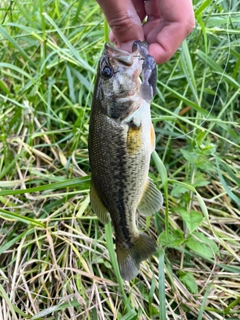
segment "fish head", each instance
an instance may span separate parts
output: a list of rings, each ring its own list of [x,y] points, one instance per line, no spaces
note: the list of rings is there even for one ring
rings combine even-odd
[[[135,94],[139,89],[141,83],[139,77],[142,71],[142,66],[143,60],[137,52],[131,53],[112,47],[108,44],[105,44],[104,52],[99,64],[99,68],[100,84],[103,90],[105,95],[113,96],[117,98],[131,96]]]
[[[136,109],[134,101],[138,100],[141,84],[140,75],[142,71],[143,58],[137,50],[131,53],[112,47],[108,44],[105,44],[104,52],[100,60],[99,65],[95,90],[95,95],[94,95],[98,102],[98,106],[101,110],[101,112],[116,120],[122,120]]]

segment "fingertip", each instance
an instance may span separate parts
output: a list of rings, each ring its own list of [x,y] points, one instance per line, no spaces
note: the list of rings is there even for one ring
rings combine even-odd
[[[166,48],[165,48],[161,45],[157,43],[151,43],[149,47],[149,54],[153,56],[157,64],[162,64],[166,62],[173,56],[174,52]]]
[[[109,36],[109,38],[110,42],[114,43],[116,40],[116,39],[112,31],[110,31]]]
[[[144,40],[143,38],[139,39],[135,39],[128,41],[122,42],[118,42],[112,31],[110,31],[109,35],[109,39],[111,43],[114,43],[114,46],[122,50],[124,50],[128,52],[132,53],[132,45],[135,40],[139,40],[143,41]]]
[[[122,43],[121,43],[119,47],[120,47],[120,49],[124,50],[130,53],[132,53],[132,45],[135,40],[134,41],[130,41]]]

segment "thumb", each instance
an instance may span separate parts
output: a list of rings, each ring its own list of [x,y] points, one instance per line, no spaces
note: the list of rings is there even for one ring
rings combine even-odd
[[[111,29],[112,34],[110,36],[111,40],[115,39],[119,48],[126,50],[129,50],[131,47],[131,43],[136,40],[144,40],[144,36],[141,21],[139,17],[131,0],[122,0],[118,1],[114,0],[97,0],[105,15],[109,25]]]

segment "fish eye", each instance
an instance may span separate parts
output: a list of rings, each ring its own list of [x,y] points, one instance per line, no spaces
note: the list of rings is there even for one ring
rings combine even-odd
[[[113,69],[111,67],[107,66],[105,66],[101,71],[101,75],[104,77],[102,78],[109,79],[113,76]]]

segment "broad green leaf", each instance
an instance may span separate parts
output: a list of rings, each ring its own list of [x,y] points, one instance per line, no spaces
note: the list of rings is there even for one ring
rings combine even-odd
[[[198,187],[202,187],[208,185],[209,185],[210,181],[207,180],[207,178],[206,174],[204,174],[200,172],[196,172],[194,179],[194,181],[193,185],[195,188]]]
[[[172,190],[171,189],[171,194],[173,197],[180,198],[181,195],[187,192],[189,192],[189,189],[182,185],[174,184]]]
[[[198,293],[198,286],[194,277],[192,273],[190,272],[186,272],[180,271],[179,274],[179,278],[181,281],[187,288],[191,293],[196,294]]]
[[[217,246],[215,242],[204,235],[203,233],[195,231],[193,234],[195,236],[203,242],[210,245],[215,254],[220,255],[218,246]]]
[[[163,247],[164,246],[174,248],[176,248],[184,242],[184,238],[183,234],[181,230],[175,230],[167,234],[166,231],[162,232],[159,237],[159,241]]]
[[[203,219],[203,215],[199,212],[198,211],[190,210],[190,212],[182,208],[173,208],[174,211],[179,213],[186,224],[190,232],[191,233],[197,229],[201,223]]]
[[[186,160],[191,163],[196,164],[199,158],[199,155],[197,153],[190,151],[189,151],[185,149],[182,149],[180,150]]]
[[[203,242],[200,242],[199,239],[194,238],[192,235],[190,235],[185,242],[187,247],[193,251],[204,257],[208,258],[212,258],[214,257],[213,250],[210,245]]]
[[[212,163],[208,160],[208,151],[210,150],[200,150],[197,148],[196,147],[193,151],[185,150],[187,149],[182,149],[180,150],[184,157],[188,162],[193,164],[198,168],[202,169],[209,170],[210,167],[213,167]]]

